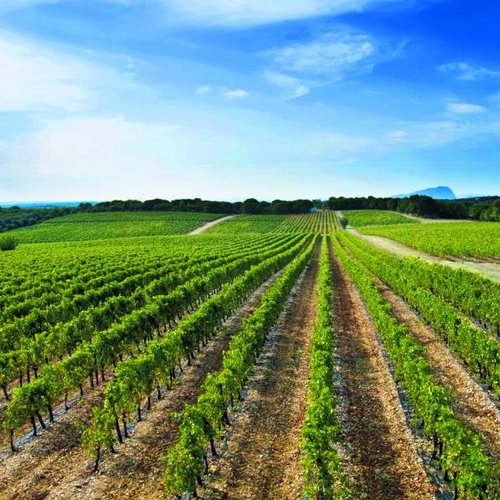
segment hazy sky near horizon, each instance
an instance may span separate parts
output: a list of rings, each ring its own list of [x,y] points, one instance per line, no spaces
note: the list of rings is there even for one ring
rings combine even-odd
[[[448,185],[459,194],[496,194],[500,193],[500,2],[463,0],[0,0],[0,200],[51,200],[200,197],[210,199],[328,197],[334,195],[390,195],[438,185]]]

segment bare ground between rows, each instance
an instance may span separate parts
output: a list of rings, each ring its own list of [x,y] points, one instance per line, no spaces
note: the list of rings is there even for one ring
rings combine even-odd
[[[163,494],[161,477],[164,469],[159,459],[177,437],[177,426],[169,416],[171,412],[182,410],[185,404],[194,401],[206,374],[219,366],[223,350],[227,348],[230,336],[241,327],[242,320],[258,307],[263,293],[275,281],[276,275],[254,292],[241,308],[225,322],[220,332],[196,357],[192,365],[186,366],[172,390],[165,392],[162,400],[154,402],[152,409],[144,414],[145,420],[136,424],[130,438],[117,448],[117,455],[108,454],[102,462],[101,471],[97,474],[90,474],[91,462],[80,445],[79,434],[73,424],[78,421],[89,423],[92,416],[91,408],[102,399],[103,386],[90,393],[61,418],[57,423],[20,451],[6,459],[0,472],[0,498],[25,499],[60,498],[162,498]]]
[[[454,269],[462,269],[471,272],[477,273],[496,282],[500,282],[500,263],[495,259],[474,260],[470,259],[459,259],[455,257],[444,258],[436,257],[410,247],[391,239],[374,235],[366,235],[353,228],[348,228],[348,231],[375,246],[381,249],[399,257],[414,256],[431,263],[435,263],[445,265]]]
[[[54,489],[49,498],[156,498],[163,498],[163,488],[162,477],[164,469],[161,458],[178,437],[177,424],[171,417],[172,412],[180,412],[186,404],[194,402],[199,394],[202,383],[209,372],[220,369],[223,353],[228,347],[231,336],[241,328],[243,320],[259,306],[263,294],[274,282],[279,273],[259,288],[242,307],[225,322],[220,332],[196,357],[192,364],[184,369],[184,373],[178,379],[178,384],[159,401],[156,401],[151,410],[146,413],[144,421],[137,423],[131,437],[124,444],[117,448],[118,453],[114,455],[109,454],[103,463],[99,474],[92,475],[88,481],[70,482]]]
[[[86,393],[85,397],[72,404],[71,411],[65,412],[55,424],[50,426],[39,436],[30,440],[21,450],[2,459],[0,470],[0,498],[19,499],[40,499],[45,498],[51,485],[56,483],[62,479],[69,468],[76,468],[80,473],[84,473],[85,464],[87,460],[80,446],[80,435],[74,424],[79,421],[89,422],[92,416],[91,408],[101,401],[105,385],[101,384],[97,389]]]
[[[318,268],[319,244],[311,261],[294,288],[276,327],[269,334],[264,350],[259,358],[247,388],[245,400],[236,414],[231,415],[232,425],[226,448],[222,455],[212,460],[209,479],[205,488],[199,492],[203,498],[219,499],[290,499],[302,497],[303,483],[300,461],[300,436],[307,401],[306,396],[309,365],[310,339],[314,325],[316,312],[316,295],[315,290]]]
[[[337,258],[332,257],[334,295],[335,329],[337,336],[337,354],[340,361],[339,372],[341,391],[338,412],[348,458],[347,471],[357,497],[369,499],[432,498],[435,490],[426,476],[425,470],[408,427],[395,384],[392,378],[371,321],[359,295],[346,274]]]
[[[454,412],[460,420],[482,435],[486,450],[497,464],[500,460],[500,412],[496,405],[474,379],[470,376],[462,363],[449,349],[446,345],[429,326],[425,324],[403,299],[394,294],[390,288],[380,282],[379,288],[385,299],[391,304],[394,314],[398,320],[407,324],[417,341],[426,347],[424,355],[433,368],[437,382],[452,391]]]

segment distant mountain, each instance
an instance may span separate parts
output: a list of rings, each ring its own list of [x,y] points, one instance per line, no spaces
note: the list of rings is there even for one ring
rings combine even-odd
[[[419,195],[428,196],[435,199],[448,200],[455,200],[456,198],[455,194],[449,187],[445,186],[439,186],[437,187],[429,188],[422,190],[416,191],[408,194],[404,194],[394,195],[393,198],[404,198],[409,197],[415,195]]]

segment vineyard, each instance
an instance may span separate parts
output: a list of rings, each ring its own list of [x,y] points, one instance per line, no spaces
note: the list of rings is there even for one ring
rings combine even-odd
[[[221,221],[198,234],[187,234],[222,215],[180,212],[77,213],[11,232],[21,244],[13,251],[0,253],[0,498],[187,498],[345,498],[452,498],[483,499],[500,497],[500,284],[481,275],[414,258],[397,258],[342,227],[334,211],[292,215],[240,215]],[[499,258],[497,223],[420,224],[392,212],[363,210],[342,212],[350,226],[409,245],[429,254],[490,259]]]
[[[362,233],[370,235],[377,235],[392,239],[432,255],[441,256],[469,257],[478,258],[500,258],[500,228],[498,224],[489,222],[471,222],[457,223],[424,224],[418,224],[363,228]]]
[[[48,220],[41,224],[18,230],[13,233],[23,243],[75,241],[144,236],[174,235],[187,233],[205,223],[220,217],[220,215],[204,213],[176,212],[106,212],[102,213],[79,213]]]
[[[376,226],[382,226],[400,224],[418,223],[418,221],[395,212],[384,211],[380,210],[347,210],[342,212],[343,215],[346,219],[348,224],[353,227]]]

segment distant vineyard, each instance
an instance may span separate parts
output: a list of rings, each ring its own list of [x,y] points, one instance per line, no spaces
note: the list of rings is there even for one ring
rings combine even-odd
[[[409,225],[405,225],[390,227],[383,227],[363,228],[362,233],[370,235],[376,235],[390,238],[412,247],[437,256],[478,257],[493,257],[500,258],[500,224],[488,222],[467,222],[465,223],[449,223]]]
[[[287,215],[273,215],[269,216],[265,215],[241,215],[218,224],[207,230],[207,234],[222,235],[230,235],[244,233],[259,233],[261,234],[274,232],[288,217]]]
[[[378,210],[344,210],[342,213],[348,224],[353,227],[374,226],[381,226],[399,224],[419,223],[418,221],[394,212]]]
[[[204,224],[221,216],[215,214],[183,212],[110,212],[108,213],[81,213],[53,219],[31,227],[17,230],[11,233],[22,243],[54,242],[65,241],[80,241],[113,238],[167,235],[184,234]]]
[[[263,215],[248,215],[238,216],[213,227],[206,232],[210,234],[261,233],[327,233],[335,230],[337,223],[333,211],[322,211],[314,213],[291,215],[290,216],[284,215],[271,216]]]

